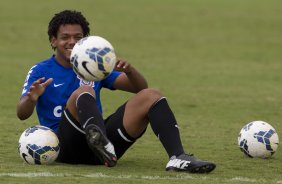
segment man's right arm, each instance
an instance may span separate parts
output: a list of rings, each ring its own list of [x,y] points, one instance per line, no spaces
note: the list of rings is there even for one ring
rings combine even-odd
[[[45,77],[41,78],[32,83],[26,96],[23,96],[20,100],[17,106],[17,115],[20,120],[24,120],[29,118],[32,114],[36,105],[38,98],[44,93],[45,89],[53,80],[54,79],[50,78],[44,82],[41,82],[45,80],[46,79],[44,78]]]
[[[28,97],[30,96],[23,96],[20,100],[17,106],[17,115],[20,120],[24,120],[29,118],[32,114],[36,105],[36,101],[34,101],[30,98]]]

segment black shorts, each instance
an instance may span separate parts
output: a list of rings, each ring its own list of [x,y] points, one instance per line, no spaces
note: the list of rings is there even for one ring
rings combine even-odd
[[[59,125],[59,131],[58,136],[60,143],[60,152],[57,161],[65,163],[76,164],[89,164],[98,165],[102,164],[98,159],[93,153],[89,147],[86,141],[85,134],[79,123],[75,120],[66,108],[63,113],[62,118]],[[105,123],[107,136],[114,146],[116,154],[119,160],[125,152],[136,140],[127,134],[123,125],[123,119],[125,107],[126,104],[124,104],[118,108],[116,112],[110,115],[104,122]]]

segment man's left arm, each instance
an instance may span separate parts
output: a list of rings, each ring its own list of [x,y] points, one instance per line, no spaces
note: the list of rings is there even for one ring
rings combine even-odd
[[[113,85],[114,88],[117,89],[134,93],[137,93],[142,90],[148,88],[148,84],[146,80],[143,75],[130,64],[127,61],[123,60],[118,60],[115,67],[115,70],[123,72],[122,74],[117,77]]]

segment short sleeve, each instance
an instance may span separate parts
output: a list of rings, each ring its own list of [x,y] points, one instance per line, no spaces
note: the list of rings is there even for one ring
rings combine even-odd
[[[36,69],[38,69],[37,65],[34,65],[29,71],[26,77],[23,87],[22,94],[21,96],[26,96],[28,91],[29,91],[29,89],[33,82],[40,78],[39,71]]]
[[[114,70],[112,73],[103,80],[100,82],[102,82],[102,86],[109,89],[114,90],[115,90],[113,87],[113,85],[117,77],[121,74],[123,73],[121,72],[119,72]]]

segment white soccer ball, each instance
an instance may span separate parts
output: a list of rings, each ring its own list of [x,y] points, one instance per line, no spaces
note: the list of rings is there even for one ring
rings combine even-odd
[[[263,121],[253,121],[244,126],[241,130],[238,137],[238,147],[239,145],[241,151],[250,157],[263,158],[268,158],[272,156],[276,151],[278,147],[279,144],[279,140],[278,135],[275,129],[269,124]]]
[[[30,127],[25,130],[21,135],[19,140],[18,149],[20,156],[23,160],[29,164],[50,164],[55,161],[58,156],[60,150],[59,141],[56,135],[50,128],[43,126],[38,125],[36,126]]]
[[[84,38],[83,38],[76,43],[72,50],[70,59],[73,66],[74,72],[81,78],[88,81],[99,81],[107,77],[113,70],[115,66],[116,61],[116,57],[113,46],[105,39],[101,37],[97,36],[89,36]]]

